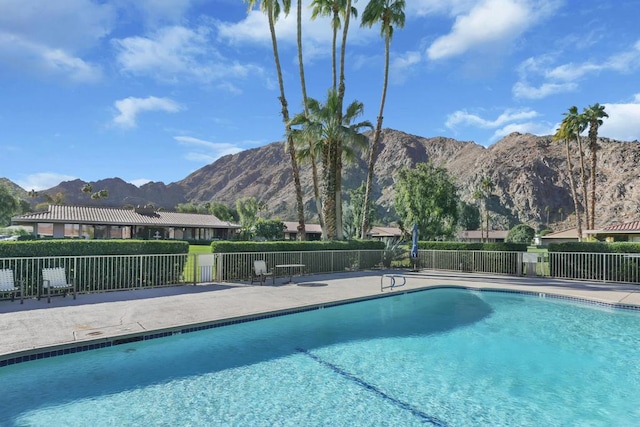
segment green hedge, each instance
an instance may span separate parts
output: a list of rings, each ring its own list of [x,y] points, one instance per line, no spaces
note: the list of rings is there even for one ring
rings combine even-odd
[[[600,253],[640,253],[640,243],[618,242],[606,243],[608,242],[567,242],[563,243],[553,243],[549,244],[548,249],[549,252],[577,252]]]
[[[152,254],[187,254],[189,250],[189,244],[183,241],[139,240],[80,240],[60,239],[54,240],[16,241],[0,242],[0,258],[23,257],[85,256],[98,255],[129,255]]]
[[[418,244],[419,249],[428,250],[436,250],[481,251],[509,251],[526,252],[528,245],[519,243],[479,243],[457,242],[443,242],[419,241]]]
[[[213,242],[211,245],[213,253],[231,253],[254,252],[279,252],[302,251],[356,250],[385,250],[385,243],[380,241],[360,240],[354,240],[352,241],[304,241],[306,242],[292,241],[256,242],[241,242],[223,241]]]

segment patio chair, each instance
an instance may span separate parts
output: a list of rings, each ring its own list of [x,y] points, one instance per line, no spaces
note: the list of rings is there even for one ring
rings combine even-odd
[[[265,260],[254,260],[254,272],[251,279],[251,285],[255,282],[260,282],[260,285],[263,285],[265,282],[267,277],[272,277],[272,284],[275,285],[275,278],[273,272],[269,272],[267,268]]]
[[[76,299],[76,289],[74,281],[67,281],[65,270],[62,266],[58,268],[43,268],[42,273],[42,290],[47,289],[48,304],[51,300],[51,290],[61,292],[65,298],[69,291],[73,291],[73,298]],[[40,299],[40,292],[37,298]]]
[[[9,293],[11,296],[11,301],[15,301],[15,295],[18,291],[20,294],[20,299],[22,305],[23,303],[23,295],[22,288],[23,290],[22,281],[19,282],[20,286],[16,286],[16,282],[14,279],[14,275],[13,270],[7,269],[0,269],[0,294],[5,294]]]

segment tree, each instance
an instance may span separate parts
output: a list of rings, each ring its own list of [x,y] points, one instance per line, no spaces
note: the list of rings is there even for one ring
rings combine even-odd
[[[588,225],[591,230],[595,229],[595,203],[597,166],[597,153],[600,148],[597,141],[599,128],[603,123],[603,118],[609,117],[605,111],[605,106],[602,106],[597,103],[584,109],[583,115],[589,126],[588,136],[589,142],[589,147],[591,155],[591,179],[590,216],[591,223]]]
[[[486,232],[486,241],[484,234],[481,232],[482,240],[488,242],[489,240],[489,221],[488,200],[491,196],[495,186],[491,178],[487,176],[483,176],[480,181],[473,193],[473,198],[479,201],[482,201],[482,204],[484,212],[484,222],[482,226]]]
[[[306,145],[306,141],[313,140],[314,144],[312,149],[322,161],[322,210],[327,232],[327,238],[331,240],[342,237],[338,230],[338,224],[342,224],[342,218],[338,219],[338,215],[341,215],[341,209],[337,209],[336,200],[341,200],[336,197],[336,193],[341,191],[339,176],[341,173],[342,155],[350,156],[353,152],[350,147],[366,144],[366,138],[359,131],[364,128],[373,128],[372,124],[367,121],[353,123],[353,121],[363,113],[364,107],[362,103],[354,101],[348,106],[340,122],[336,121],[339,102],[336,92],[330,88],[327,95],[327,101],[323,104],[312,98],[308,99],[309,114],[299,113],[290,121],[290,136]],[[339,144],[345,146],[346,150],[338,152],[337,148]]]
[[[426,240],[446,239],[454,236],[459,215],[458,208],[459,195],[454,180],[444,168],[435,166],[431,163],[417,163],[415,169],[403,168],[398,173],[398,178],[395,185],[395,208],[402,225],[405,229],[417,223],[421,239]]]
[[[478,207],[472,204],[460,201],[459,206],[459,217],[458,224],[462,229],[467,230],[476,230],[481,227],[481,216],[480,211]]]
[[[270,34],[280,93],[279,99],[281,104],[281,112],[287,137],[286,149],[289,155],[291,164],[294,181],[294,185],[296,196],[298,221],[297,236],[297,240],[305,240],[305,228],[304,207],[302,193],[302,189],[293,138],[290,132],[290,120],[287,100],[285,94],[284,82],[283,77],[278,50],[278,46],[275,28],[275,23],[279,16],[281,9],[280,1],[276,0],[260,0],[260,9],[267,15]],[[282,0],[282,8],[286,16],[290,10],[291,0]],[[249,6],[250,11],[258,0],[244,0]]]
[[[284,223],[279,220],[267,220],[259,217],[255,225],[255,233],[256,237],[260,237],[269,240],[280,240],[284,239]]]
[[[581,242],[582,236],[582,218],[580,213],[578,196],[577,195],[575,183],[573,175],[573,167],[571,159],[571,154],[570,141],[572,138],[572,131],[567,123],[563,121],[553,137],[554,141],[564,141],[566,152],[566,157],[567,173],[569,180],[576,216],[576,223],[578,238]]]
[[[258,206],[257,200],[253,197],[244,197],[236,201],[236,209],[238,213],[239,217],[240,223],[244,228],[248,228],[252,227],[255,223],[257,218]]]
[[[364,212],[360,238],[364,239],[370,227],[368,220],[369,201],[371,197],[371,193],[374,169],[381,133],[388,81],[390,44],[394,30],[394,26],[404,27],[405,21],[405,15],[404,11],[405,5],[405,0],[371,0],[366,6],[362,16],[361,25],[371,28],[374,24],[380,23],[381,31],[381,35],[384,39],[385,45],[385,50],[384,73],[381,100],[375,129],[372,143],[369,149],[368,169],[365,193],[363,206]]]
[[[15,214],[19,212],[20,206],[18,198],[14,195],[12,190],[6,185],[0,182],[0,226],[9,226],[11,223],[11,219]]]
[[[240,220],[236,212],[235,214],[230,207],[223,203],[215,201],[211,201],[209,205],[209,213],[215,216],[219,219],[223,221],[227,221],[231,222]]]
[[[578,148],[578,151],[580,166],[581,188],[583,197],[583,204],[585,208],[586,225],[589,227],[590,221],[590,213],[587,208],[588,204],[587,182],[584,155],[584,149],[582,141],[581,134],[587,127],[587,123],[584,115],[578,113],[578,109],[575,105],[569,108],[568,113],[564,113],[565,118],[563,120],[569,134],[570,139],[575,140]]]
[[[535,236],[535,230],[531,227],[525,224],[520,224],[510,229],[505,240],[506,242],[517,243],[531,244],[531,243]]]
[[[355,228],[348,233],[346,231],[346,218],[345,221],[345,236],[350,236],[347,238],[353,238],[360,237],[360,227],[363,222],[363,214],[369,215],[366,221],[367,224],[372,224],[375,219],[375,203],[370,198],[368,209],[365,209],[365,200],[366,184],[362,183],[358,188],[349,191],[350,202],[348,206],[350,213],[352,216],[351,220]],[[344,218],[348,217],[346,211],[342,213]]]
[[[303,103],[305,116],[309,115],[308,106],[308,98],[306,88],[306,83],[303,58],[302,35],[302,0],[298,0],[297,5],[297,44],[299,71]],[[322,205],[319,187],[317,166],[315,154],[313,148],[313,140],[310,139],[306,142],[309,148],[308,153],[308,158],[310,161],[312,172],[312,179],[315,204],[318,217],[318,221],[322,231],[322,237],[326,240],[327,235],[322,213]]]

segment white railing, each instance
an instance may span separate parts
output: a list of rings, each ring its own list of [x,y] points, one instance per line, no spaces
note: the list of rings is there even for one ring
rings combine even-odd
[[[523,272],[523,252],[499,251],[469,251],[447,250],[419,250],[417,268],[447,271],[472,272],[500,274],[520,276]]]
[[[548,270],[548,275],[552,277],[579,280],[586,280],[608,282],[640,283],[640,254],[634,253],[621,254],[619,253],[590,253],[560,252],[550,252],[543,264]]]
[[[30,298],[38,296],[42,286],[42,268],[63,267],[68,280],[74,282],[78,293],[89,293],[136,289],[176,285],[184,282],[185,278],[184,274],[188,256],[184,254],[159,254],[157,255],[127,255],[81,256],[0,258],[0,269],[11,269],[14,273],[15,280],[23,284],[23,298]]]
[[[312,274],[351,271],[368,269],[381,264],[384,250],[339,250],[337,251],[311,251],[224,253],[216,254],[215,277],[216,281],[243,281],[248,280],[252,277],[254,260],[265,260],[268,271],[273,271],[276,265],[299,264],[304,265],[301,271],[305,274]]]
[[[15,280],[24,283],[24,298],[36,297],[41,289],[43,268],[64,267],[69,280],[73,280],[79,293],[93,293],[212,282],[248,282],[253,274],[253,260],[265,260],[269,271],[273,271],[276,265],[289,264],[303,264],[303,269],[296,269],[295,273],[312,274],[364,270],[382,265],[384,250],[343,250],[337,251],[268,252],[202,254],[133,255],[0,258],[0,269],[13,269]],[[538,254],[533,264],[523,252],[424,250],[420,250],[416,268],[445,271],[484,273],[519,276],[523,274],[566,279],[640,284],[640,254],[558,253]],[[290,274],[284,270],[275,272],[284,276]]]

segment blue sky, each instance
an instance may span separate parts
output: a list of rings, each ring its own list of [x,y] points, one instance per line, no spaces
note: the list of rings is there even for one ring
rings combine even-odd
[[[118,177],[138,185],[150,181],[175,182],[224,155],[282,140],[285,131],[281,120],[277,83],[266,17],[257,10],[249,13],[241,0],[0,0],[0,174],[28,190],[49,188],[63,181],[78,178],[87,181]],[[640,11],[640,0],[594,1],[552,0],[407,0],[405,28],[396,30],[392,43],[390,83],[383,126],[426,137],[445,136],[489,146],[511,131],[552,134],[565,111],[574,104],[581,109],[596,102],[605,105],[610,117],[601,128],[600,135],[625,141],[640,140],[640,33],[637,22]],[[383,64],[383,44],[378,28],[362,29],[357,22],[350,33],[346,70],[346,101],[359,100],[365,104],[365,119],[375,122],[379,106]],[[311,21],[308,7],[302,11],[308,94],[322,101],[331,82],[330,25],[326,19]],[[277,29],[287,97],[292,115],[302,109],[296,57],[295,15],[279,19]],[[368,0],[359,0],[354,4],[361,12]]]

